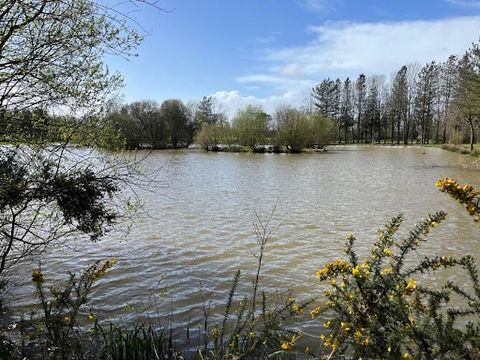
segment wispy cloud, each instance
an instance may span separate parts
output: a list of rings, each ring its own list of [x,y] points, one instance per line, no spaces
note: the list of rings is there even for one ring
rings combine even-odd
[[[309,11],[322,13],[331,11],[335,9],[340,0],[295,0],[296,3],[300,6]]]
[[[462,53],[480,36],[480,16],[473,16],[430,21],[379,22],[375,23],[339,22],[310,27],[309,31],[313,34],[313,39],[306,44],[294,47],[280,48],[266,50],[263,62],[265,73],[248,74],[237,79],[242,83],[261,83],[280,86],[295,83],[305,84],[311,81],[318,81],[326,77],[335,77],[356,76],[361,73],[388,75],[399,69],[402,65],[417,62],[422,64],[433,60],[438,61],[446,60],[449,55]]]
[[[463,7],[468,7],[479,8],[480,10],[480,1],[476,0],[443,0],[454,5],[460,6]]]
[[[264,93],[281,95],[263,98],[248,97],[234,91],[217,93],[218,97],[238,110],[238,104],[259,103],[272,110],[281,100],[298,106],[304,103],[311,87],[325,78],[348,77],[355,78],[361,73],[368,75],[390,75],[405,65],[416,63],[424,64],[433,60],[439,62],[446,60],[450,54],[462,54],[473,42],[478,41],[480,33],[480,16],[470,16],[428,21],[375,22],[332,22],[310,27],[311,40],[295,47],[273,48],[266,50],[260,60],[261,66],[253,72],[244,74],[236,79],[246,92],[249,88],[259,88]]]
[[[257,45],[269,45],[277,41],[280,35],[281,37],[281,32],[270,32],[264,35],[260,35],[253,38],[253,42]]]
[[[303,79],[297,76],[300,70],[297,64],[288,64],[274,73],[266,73],[252,74],[236,78],[236,81],[241,84],[262,84],[268,86],[272,86],[285,91],[302,88],[311,84],[311,80],[307,79]]]

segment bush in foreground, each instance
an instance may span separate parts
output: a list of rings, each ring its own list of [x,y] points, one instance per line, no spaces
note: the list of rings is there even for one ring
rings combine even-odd
[[[378,232],[378,237],[371,249],[370,253],[364,260],[360,260],[354,248],[355,236],[348,235],[345,250],[346,258],[330,262],[317,272],[318,279],[329,282],[329,288],[325,291],[326,303],[312,310],[312,316],[325,315],[331,319],[323,323],[326,333],[320,336],[324,346],[330,351],[329,358],[336,354],[350,355],[355,358],[432,359],[445,358],[452,359],[478,359],[480,355],[480,334],[478,326],[480,311],[480,285],[477,268],[472,257],[468,255],[458,258],[447,256],[424,257],[421,261],[413,265],[408,256],[417,251],[426,240],[429,232],[446,218],[446,213],[440,212],[426,218],[412,228],[406,238],[397,238],[397,233],[402,222],[402,216],[395,217]],[[440,179],[436,185],[466,206],[467,211],[478,221],[479,212],[479,192],[469,185],[460,185],[452,179]],[[464,286],[452,281],[445,282],[442,287],[433,287],[419,280],[422,273],[433,274],[440,270],[453,267],[464,272],[470,286]]]

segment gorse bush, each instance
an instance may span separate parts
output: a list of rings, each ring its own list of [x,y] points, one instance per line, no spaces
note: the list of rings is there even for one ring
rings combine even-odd
[[[440,188],[440,191],[445,192],[452,196],[453,198],[466,207],[467,212],[474,217],[474,222],[480,222],[480,191],[476,190],[472,185],[467,184],[461,185],[456,181],[452,179],[448,178],[443,178],[445,179],[440,179],[436,182],[436,186]]]
[[[80,315],[84,320],[95,321],[95,315],[90,311],[85,311],[84,308],[89,299],[90,292],[95,282],[105,275],[116,263],[116,259],[109,259],[102,263],[97,262],[82,271],[79,275],[74,273],[69,273],[68,280],[62,288],[54,286],[45,287],[45,281],[43,272],[39,269],[32,273],[32,281],[35,285],[36,291],[40,301],[42,312],[42,316],[36,328],[40,331],[40,338],[45,337],[46,343],[52,358],[71,358],[84,353],[84,349],[82,349],[82,337],[79,325],[81,322]]]
[[[345,250],[346,259],[337,259],[316,272],[320,281],[327,281],[329,286],[324,293],[328,301],[310,311],[314,318],[321,314],[330,319],[323,323],[326,332],[320,336],[324,347],[329,349],[329,358],[335,355],[348,355],[357,358],[428,359],[478,359],[480,355],[479,317],[480,313],[480,285],[477,268],[471,256],[460,257],[442,256],[425,257],[413,266],[407,257],[418,250],[432,229],[445,220],[447,214],[440,212],[426,218],[412,228],[406,238],[398,238],[397,234],[403,219],[401,215],[394,218],[380,230],[368,256],[361,261],[354,248],[355,238],[352,234],[348,235]],[[465,205],[469,213],[478,220],[479,211],[478,204],[479,192],[469,185],[462,186],[449,178],[437,181],[437,186]],[[432,287],[418,279],[422,273],[429,273],[431,277],[438,271],[454,267],[464,272],[470,283],[467,287],[448,280],[440,287]]]

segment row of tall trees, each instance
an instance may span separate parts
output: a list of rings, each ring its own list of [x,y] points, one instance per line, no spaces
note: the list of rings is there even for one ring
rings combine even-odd
[[[480,53],[478,44],[474,44],[461,58],[452,55],[442,63],[430,62],[421,67],[415,64],[401,67],[392,77],[388,83],[385,76],[368,76],[361,74],[354,82],[349,78],[344,80],[327,78],[314,87],[311,93],[313,110],[335,121],[337,129],[339,142],[350,143],[391,143],[401,144],[416,143],[427,144],[431,142],[441,143],[470,141],[472,145],[475,140],[475,131],[478,127],[480,115]]]

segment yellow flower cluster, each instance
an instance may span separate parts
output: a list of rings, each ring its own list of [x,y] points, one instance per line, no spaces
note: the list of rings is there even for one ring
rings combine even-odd
[[[368,261],[366,261],[366,262],[360,265],[358,265],[353,268],[352,268],[351,272],[353,276],[359,278],[363,277],[367,277],[370,273],[370,265]]]
[[[366,330],[365,328],[361,328],[356,330],[353,335],[354,340],[356,343],[364,346],[367,347],[371,344],[371,340],[370,336],[364,334]]]
[[[296,303],[292,305],[292,312],[295,314],[299,315],[303,313],[303,308],[298,304]]]
[[[389,248],[385,248],[383,251],[384,255],[388,257],[391,257],[393,255],[393,251]]]
[[[314,309],[310,311],[310,316],[311,314],[312,319],[319,315],[322,311],[322,308],[320,307],[315,307]]]
[[[293,337],[289,340],[285,340],[281,342],[280,346],[281,350],[287,351],[291,351],[292,350],[294,346],[296,341],[300,338],[301,335],[296,334],[292,336]]]
[[[215,338],[220,336],[220,330],[216,327],[214,327],[211,332],[212,336]]]
[[[37,270],[32,272],[32,282],[33,282],[38,285],[42,284],[44,281],[43,272],[42,274],[41,270]]]
[[[316,276],[321,280],[325,280],[331,277],[335,276],[340,273],[345,273],[349,271],[350,270],[350,266],[349,262],[345,260],[341,260],[337,259],[330,263],[327,263],[324,268],[321,269],[316,272]]]
[[[352,233],[350,233],[344,238],[348,241],[354,241],[356,239]]]
[[[104,276],[110,268],[111,269],[117,262],[117,260],[113,258],[107,260],[103,263],[102,267],[97,270],[93,273],[93,279],[96,280]]]
[[[339,345],[339,343],[338,339],[334,338],[333,335],[330,335],[326,336],[322,334],[320,337],[320,338],[325,346],[330,348],[333,350],[334,350],[338,349]]]
[[[416,288],[417,287],[416,282],[414,279],[410,278],[409,279],[405,288],[405,292],[406,294],[410,294],[414,292]]]
[[[389,266],[384,268],[383,268],[381,272],[381,274],[385,275],[393,273],[394,270],[393,267]]]
[[[344,332],[348,332],[350,330],[350,326],[348,322],[342,322],[344,321],[340,322],[340,329]]]
[[[453,179],[447,178],[437,180],[435,185],[440,188],[440,191],[445,192],[452,196],[456,200],[462,204],[464,204],[469,214],[474,217],[475,221],[480,221],[480,192],[476,190],[472,185],[468,184],[462,185]]]

